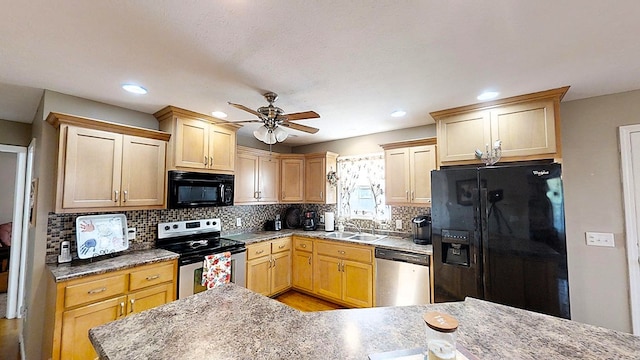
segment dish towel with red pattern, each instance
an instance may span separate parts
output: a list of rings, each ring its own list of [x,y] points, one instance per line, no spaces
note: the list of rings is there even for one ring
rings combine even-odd
[[[203,264],[202,281],[201,285],[205,286],[208,290],[230,282],[231,278],[231,252],[225,252],[223,253],[205,256]]]

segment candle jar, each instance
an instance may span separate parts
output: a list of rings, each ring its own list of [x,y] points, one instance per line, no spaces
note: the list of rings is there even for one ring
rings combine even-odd
[[[427,356],[425,359],[432,360],[452,360],[456,359],[456,332],[458,325],[458,321],[450,315],[438,312],[428,312],[422,316],[426,324]]]

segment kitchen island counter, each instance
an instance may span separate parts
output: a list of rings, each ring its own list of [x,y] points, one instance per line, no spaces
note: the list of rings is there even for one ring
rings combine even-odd
[[[638,359],[640,355],[640,337],[611,330],[468,298],[464,302],[398,307],[340,310],[311,313],[303,313],[271,299],[232,284],[228,284],[90,330],[89,336],[101,359],[274,359],[366,359],[369,354],[425,346],[425,325],[421,317],[426,311],[437,310],[451,314],[459,320],[458,342],[479,359]]]

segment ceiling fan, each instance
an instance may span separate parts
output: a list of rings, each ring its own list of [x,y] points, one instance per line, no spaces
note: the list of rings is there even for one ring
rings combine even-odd
[[[282,126],[313,134],[317,133],[319,129],[312,127],[290,122],[296,120],[301,120],[318,118],[321,116],[313,111],[308,111],[295,113],[285,114],[282,109],[273,105],[278,98],[277,94],[273,92],[268,92],[263,95],[269,104],[265,106],[258,108],[257,111],[249,108],[243,105],[229,102],[229,104],[237,108],[245,111],[257,116],[259,120],[254,120],[238,121],[233,123],[264,123],[261,127],[254,132],[254,136],[259,140],[271,145],[277,142],[282,142],[287,138],[289,134],[279,127]]]

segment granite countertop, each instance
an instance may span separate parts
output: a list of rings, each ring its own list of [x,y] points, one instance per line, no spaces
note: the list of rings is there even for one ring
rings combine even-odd
[[[145,250],[133,251],[109,258],[102,259],[93,261],[89,260],[77,261],[69,263],[59,264],[50,264],[48,267],[56,282],[60,282],[91,275],[95,275],[129,268],[142,265],[175,259],[179,258],[178,254],[162,249]]]
[[[373,241],[363,241],[351,239],[339,239],[326,237],[329,232],[321,231],[305,231],[288,229],[284,229],[280,231],[258,231],[248,232],[232,235],[222,235],[222,237],[231,239],[241,241],[248,245],[261,242],[280,238],[293,235],[307,237],[318,238],[335,241],[365,245],[369,245],[388,249],[401,250],[422,254],[432,255],[432,245],[419,245],[414,243],[410,237],[386,236],[381,239]]]
[[[425,312],[435,310],[449,313],[459,320],[458,343],[480,359],[640,359],[640,338],[633,335],[469,298],[463,302],[397,307],[339,310],[310,313],[303,313],[271,299],[232,284],[207,291],[91,329],[89,336],[101,359],[199,359],[366,359],[369,354],[425,346],[425,325],[421,317]]]

